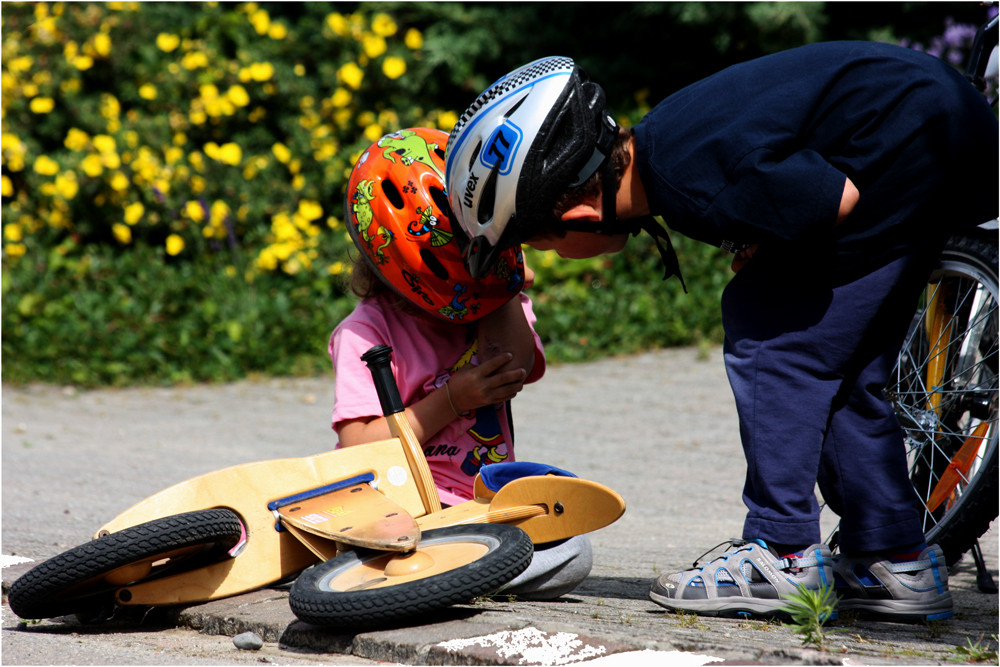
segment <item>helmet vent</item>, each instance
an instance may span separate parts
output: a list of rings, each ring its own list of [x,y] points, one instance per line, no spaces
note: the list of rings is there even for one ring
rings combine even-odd
[[[482,148],[482,141],[480,140],[473,151],[471,151],[469,163],[468,168],[470,172],[473,168]]]
[[[401,194],[393,182],[387,179],[381,181],[381,185],[383,192],[391,204],[398,210],[403,210],[404,206],[404,201]]]
[[[450,220],[452,219],[452,212],[449,201],[443,190],[434,186],[430,186],[428,189],[432,200],[437,208]]]
[[[523,95],[511,108],[507,110],[503,116],[504,120],[508,118],[516,112],[519,107],[523,104],[528,97],[528,95]]]
[[[445,160],[446,152],[444,148],[438,145],[433,152],[443,161]]]
[[[426,248],[422,248],[420,251],[421,258],[434,275],[441,280],[446,281],[449,279],[449,274],[447,270],[436,256],[431,251]]]
[[[480,225],[487,225],[493,220],[496,191],[498,173],[498,169],[494,168],[490,172],[485,181],[482,187],[479,203],[477,210],[477,218]]]

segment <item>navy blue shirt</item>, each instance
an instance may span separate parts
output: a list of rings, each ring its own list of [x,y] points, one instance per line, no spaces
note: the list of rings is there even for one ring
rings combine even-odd
[[[751,243],[835,243],[842,258],[899,249],[932,212],[968,196],[948,218],[955,225],[977,224],[997,215],[997,121],[981,95],[952,67],[930,56],[901,47],[869,42],[833,42],[805,46],[736,65],[681,90],[659,103],[635,129],[637,164],[653,215],[661,215],[670,227],[690,237],[732,250]],[[834,231],[846,176],[858,187],[862,197],[851,216]],[[913,219],[917,227],[901,231]]]

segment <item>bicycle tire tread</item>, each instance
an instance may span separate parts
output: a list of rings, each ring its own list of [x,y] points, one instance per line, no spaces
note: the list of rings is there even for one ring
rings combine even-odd
[[[22,618],[46,618],[84,612],[104,602],[101,590],[75,599],[61,599],[60,595],[81,583],[138,560],[151,557],[176,548],[216,542],[227,550],[236,544],[242,534],[242,525],[236,513],[223,509],[212,509],[170,516],[124,529],[70,549],[37,565],[14,582],[7,598],[13,613]]]
[[[451,571],[401,585],[356,592],[334,592],[318,590],[317,582],[324,570],[322,564],[302,574],[293,587],[289,600],[293,613],[304,622],[320,626],[373,627],[435,611],[445,607],[470,601],[478,596],[495,591],[523,571],[530,562],[534,547],[526,534],[518,530],[515,538],[504,539],[499,546],[476,561]],[[445,528],[426,532],[425,537],[450,529]],[[468,531],[470,527],[455,527]]]

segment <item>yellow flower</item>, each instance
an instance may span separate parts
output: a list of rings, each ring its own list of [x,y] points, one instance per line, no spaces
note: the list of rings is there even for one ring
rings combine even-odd
[[[216,159],[226,164],[233,165],[238,165],[242,160],[242,153],[241,148],[236,144],[231,142],[223,145],[219,148],[218,154]]]
[[[95,135],[93,139],[93,144],[98,151],[102,153],[108,153],[116,151],[116,143],[114,138],[108,135],[102,135]]]
[[[384,134],[383,128],[377,124],[373,124],[366,127],[363,133],[366,138],[371,142],[378,141]]]
[[[224,220],[230,213],[230,209],[227,203],[221,200],[215,200],[210,207],[210,220],[212,224],[222,224]]]
[[[125,207],[124,213],[124,221],[129,225],[135,225],[142,217],[145,211],[142,202],[134,202]]]
[[[127,244],[131,242],[132,238],[131,230],[127,225],[120,223],[116,223],[112,225],[112,230],[114,235],[119,242],[123,244]]]
[[[13,73],[17,73],[24,72],[30,69],[33,63],[31,56],[21,56],[11,59],[8,63],[8,69]]]
[[[342,108],[348,105],[352,98],[351,93],[339,86],[334,92],[330,99],[330,103],[337,108]]]
[[[111,169],[118,169],[121,165],[121,160],[119,155],[114,152],[106,152],[101,154],[101,161],[104,167]]]
[[[103,117],[110,120],[110,119],[117,118],[120,113],[120,104],[116,97],[107,93],[103,93],[101,97],[100,110]]]
[[[420,31],[414,28],[410,28],[406,33],[404,37],[404,42],[407,47],[412,50],[417,50],[423,47],[423,37]]]
[[[393,19],[388,15],[384,13],[377,13],[372,20],[372,30],[378,35],[385,37],[391,36],[397,32],[397,26]]]
[[[296,214],[308,221],[312,221],[322,217],[323,213],[322,207],[318,202],[311,200],[302,200],[299,204],[298,209]]]
[[[258,9],[249,16],[250,21],[259,35],[263,35],[267,33],[270,25],[270,19],[267,11],[262,9]]]
[[[437,122],[439,129],[450,131],[458,121],[458,115],[452,111],[443,111],[438,116]]]
[[[284,164],[287,164],[291,158],[291,151],[282,143],[275,143],[272,147],[272,151],[278,161]]]
[[[183,150],[176,146],[171,146],[164,151],[164,158],[167,164],[177,164],[183,157]]]
[[[235,106],[240,107],[246,106],[250,101],[249,95],[244,87],[238,84],[236,84],[227,89],[226,96]]]
[[[76,195],[79,188],[76,173],[71,171],[62,173],[56,178],[55,185],[57,192],[66,200],[72,200]]]
[[[287,28],[283,24],[277,23],[273,23],[270,27],[268,31],[268,35],[271,39],[278,40],[284,39],[287,35]]]
[[[81,167],[86,175],[92,177],[98,177],[103,171],[103,165],[100,156],[95,154],[91,154],[84,158],[81,164]]]
[[[201,52],[196,51],[185,54],[181,61],[181,66],[188,70],[193,70],[202,67],[208,66],[209,62],[207,56]]]
[[[72,65],[78,69],[82,71],[90,69],[93,65],[93,60],[90,56],[84,55],[78,55],[72,59]]]
[[[120,193],[126,191],[129,187],[129,180],[122,172],[116,172],[112,177],[110,183],[111,186],[115,191]]]
[[[387,47],[385,39],[383,37],[376,35],[366,34],[362,39],[363,50],[368,57],[373,59],[381,55],[386,51]]]
[[[182,252],[185,246],[183,238],[176,234],[170,234],[166,240],[166,251],[170,256],[175,256]]]
[[[59,172],[59,165],[52,159],[45,155],[40,155],[35,161],[33,167],[35,172],[42,175],[51,176]]]
[[[102,57],[107,57],[110,53],[112,44],[111,43],[110,35],[100,32],[94,36],[93,42],[94,50]]]
[[[23,231],[20,225],[16,223],[7,223],[3,229],[3,235],[5,239],[9,241],[18,242],[23,239]]]
[[[85,132],[76,128],[71,128],[67,133],[64,144],[69,150],[78,151],[84,149],[89,141],[89,135]]]
[[[4,245],[4,251],[10,258],[17,258],[23,256],[27,250],[25,245],[18,243],[12,243]]]
[[[383,64],[383,73],[390,79],[396,79],[401,76],[406,72],[406,63],[402,58],[391,56],[386,58]]]
[[[326,17],[327,24],[334,33],[339,36],[347,36],[350,32],[348,21],[344,16],[338,13],[332,13]]]
[[[337,71],[338,79],[351,89],[355,90],[359,90],[363,77],[363,72],[357,64],[353,62],[349,62],[341,66]]]
[[[30,108],[33,113],[40,114],[46,114],[51,112],[54,108],[54,99],[47,97],[36,97],[30,101]]]
[[[140,87],[138,92],[140,96],[144,99],[149,100],[154,100],[157,96],[157,89],[153,84],[149,83],[145,83]]]
[[[156,39],[156,45],[161,50],[168,53],[173,51],[180,45],[180,38],[176,35],[165,33],[159,33]]]
[[[192,200],[185,203],[184,210],[188,217],[197,222],[204,221],[205,213],[203,206],[199,201]]]
[[[4,197],[9,197],[13,196],[14,192],[12,182],[7,175],[3,175],[0,178],[0,194]]]
[[[262,250],[255,262],[256,266],[261,269],[268,271],[272,271],[276,269],[278,265],[277,257],[271,247],[267,247]]]

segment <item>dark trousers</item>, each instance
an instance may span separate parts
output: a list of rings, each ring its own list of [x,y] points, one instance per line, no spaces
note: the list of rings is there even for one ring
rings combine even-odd
[[[807,252],[761,250],[729,283],[722,298],[726,367],[736,401],[747,468],[743,498],[748,509],[743,536],[786,545],[809,545],[821,541],[815,486],[817,482],[826,502],[841,517],[840,546],[847,554],[903,547],[924,541],[917,498],[909,480],[902,433],[892,408],[882,394],[930,272],[945,240],[929,238],[906,254],[885,260],[861,275],[835,277],[834,259]]]

